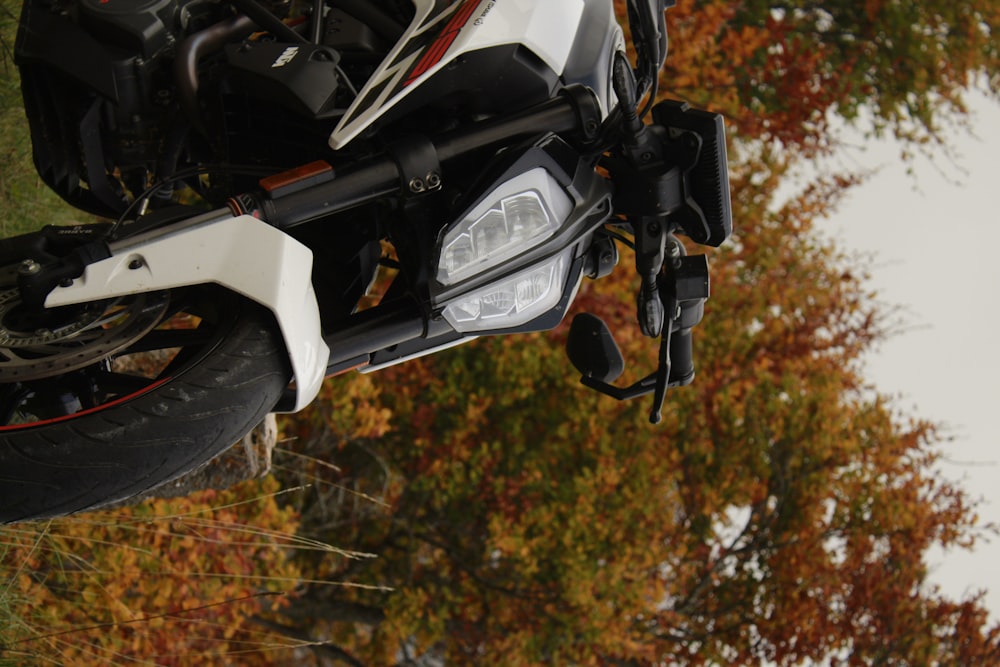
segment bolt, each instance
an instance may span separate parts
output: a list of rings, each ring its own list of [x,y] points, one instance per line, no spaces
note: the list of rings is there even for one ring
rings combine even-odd
[[[652,152],[647,151],[647,152],[642,153],[641,158],[642,162],[650,162],[653,158],[654,157]]]
[[[19,273],[23,275],[33,275],[38,273],[42,268],[39,263],[31,259],[26,259],[20,264]]]
[[[143,260],[139,258],[135,258],[129,262],[128,267],[131,270],[136,270],[142,268],[143,264]]]
[[[431,171],[426,176],[426,181],[428,189],[435,189],[441,186],[441,177],[437,172]]]
[[[59,282],[59,286],[64,288],[68,288],[72,286],[74,283],[73,279],[69,278],[64,278]]]
[[[420,193],[425,190],[425,186],[424,182],[419,178],[415,177],[409,181],[409,188],[411,192],[416,193]]]
[[[585,130],[586,134],[591,135],[596,133],[599,127],[599,126],[596,120],[590,119],[585,124]]]

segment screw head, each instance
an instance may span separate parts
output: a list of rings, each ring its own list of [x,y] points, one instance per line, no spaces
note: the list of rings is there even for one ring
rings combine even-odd
[[[38,273],[42,268],[39,263],[31,259],[26,259],[21,264],[18,271],[23,275],[33,275]]]

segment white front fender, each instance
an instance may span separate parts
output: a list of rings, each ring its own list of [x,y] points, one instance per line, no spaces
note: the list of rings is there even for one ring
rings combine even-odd
[[[316,397],[325,373],[330,351],[322,339],[319,311],[311,279],[312,251],[283,232],[249,215],[234,217],[228,214],[217,214],[205,223],[171,231],[147,240],[126,241],[112,245],[112,257],[87,266],[83,275],[68,286],[55,288],[44,301],[47,308],[125,295],[210,283],[219,284],[269,308],[274,314],[283,337],[294,375],[296,396],[293,410],[300,410]]]

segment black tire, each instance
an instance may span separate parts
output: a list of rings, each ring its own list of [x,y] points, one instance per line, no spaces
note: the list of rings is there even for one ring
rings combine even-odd
[[[116,394],[109,392],[103,402],[66,414],[0,426],[0,522],[5,523],[64,515],[126,499],[191,471],[228,447],[252,429],[277,403],[290,378],[289,363],[272,315],[263,308],[218,289],[202,288],[181,293],[189,301],[194,293],[200,309],[212,311],[192,331],[208,327],[199,338],[186,332],[178,339],[186,341],[166,370],[144,379],[146,386]],[[78,375],[95,371],[78,368],[57,379],[65,385]],[[149,333],[133,346],[141,346]],[[29,382],[7,386],[32,386]]]

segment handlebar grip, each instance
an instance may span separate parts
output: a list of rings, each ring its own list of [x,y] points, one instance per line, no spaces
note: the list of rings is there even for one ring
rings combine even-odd
[[[692,382],[695,374],[692,345],[692,330],[702,319],[704,312],[704,298],[681,301],[680,306],[681,310],[680,317],[671,324],[678,328],[672,331],[669,351],[671,363],[671,370],[669,380],[670,386],[684,386]]]
[[[693,380],[695,373],[692,348],[692,330],[688,328],[672,332],[669,349],[671,364],[670,376],[668,381],[670,386],[684,386],[690,384]]]

